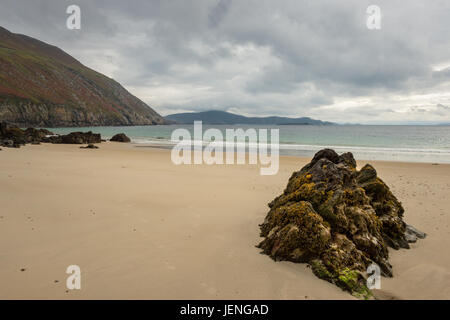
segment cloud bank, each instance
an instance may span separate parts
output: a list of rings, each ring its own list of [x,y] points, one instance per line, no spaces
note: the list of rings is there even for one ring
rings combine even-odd
[[[73,1],[49,0],[3,0],[0,15],[1,25],[13,32],[23,33],[60,47],[86,65],[115,79],[163,115],[183,111],[195,111],[219,109],[251,116],[277,115],[298,117],[307,116],[335,122],[382,123],[425,122],[450,122],[450,45],[448,34],[450,27],[450,3],[446,1],[361,1],[281,0],[190,0],[156,1],[78,0],[82,17],[81,30],[74,31],[66,28],[66,9]],[[369,30],[366,26],[366,8],[374,3],[381,8],[382,18],[381,30]]]

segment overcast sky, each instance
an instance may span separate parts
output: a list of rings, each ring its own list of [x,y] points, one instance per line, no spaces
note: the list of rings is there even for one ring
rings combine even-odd
[[[438,122],[450,122],[450,1],[376,0],[330,1],[236,0],[163,0],[159,1],[73,0],[0,0],[0,25],[13,32],[26,34],[61,48],[89,67],[117,80],[132,93],[164,115],[179,112],[217,109],[253,116],[277,115],[298,117],[305,116],[342,123],[353,122],[363,123]],[[81,30],[67,30],[66,25],[66,7],[75,3],[81,7]],[[369,30],[366,25],[367,15],[366,10],[369,5],[379,5],[382,15],[381,30]]]

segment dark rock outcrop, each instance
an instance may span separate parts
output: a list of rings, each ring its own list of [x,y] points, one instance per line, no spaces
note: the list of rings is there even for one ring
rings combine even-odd
[[[0,124],[0,142],[1,146],[8,147],[20,147],[20,146],[25,144],[27,139],[26,138],[24,132],[19,128],[8,123],[3,122],[1,123]]]
[[[131,142],[131,139],[123,133],[120,133],[115,135],[109,140],[112,141],[117,142],[121,142],[126,143]]]
[[[43,140],[43,142],[48,142],[56,144],[86,144],[101,143],[101,135],[93,133],[90,131],[86,132],[73,132],[69,134],[65,135],[57,135],[51,136]]]
[[[38,144],[45,139],[49,135],[54,134],[45,129],[38,129],[30,128],[23,130],[14,125],[4,122],[0,122],[0,145],[7,147],[19,147],[28,143],[34,144]]]
[[[0,122],[0,146],[9,147],[16,147],[16,148],[29,143],[34,144],[38,144],[42,142],[58,144],[88,144],[101,143],[101,136],[102,135],[90,132],[75,132],[65,135],[55,135],[51,132],[45,129],[41,129],[29,128],[24,130],[14,125],[4,122]]]
[[[371,294],[365,284],[365,272],[368,266],[375,262],[380,268],[382,275],[392,277],[393,271],[388,259],[388,245],[394,249],[409,248],[408,243],[424,237],[423,233],[409,226],[402,220],[404,209],[385,183],[378,177],[375,169],[370,165],[364,166],[359,172],[356,168],[356,162],[350,152],[340,155],[330,149],[318,151],[310,163],[292,175],[283,194],[274,199],[269,205],[270,210],[261,226],[261,236],[265,238],[258,246],[266,254],[277,260],[309,263],[316,276],[333,283],[357,296],[367,297]]]
[[[34,144],[38,144],[42,141],[48,136],[53,135],[53,133],[48,130],[44,129],[27,128],[27,129],[23,131],[27,138],[27,142],[30,143]]]

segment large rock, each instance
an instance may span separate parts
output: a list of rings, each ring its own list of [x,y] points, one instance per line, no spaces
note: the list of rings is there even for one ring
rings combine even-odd
[[[63,135],[51,136],[45,139],[44,138],[44,142],[48,142],[56,144],[86,144],[101,143],[101,136],[102,135],[93,133],[90,131],[86,132],[73,132],[66,135]]]
[[[27,140],[27,139],[23,131],[19,128],[15,126],[5,122],[1,122],[3,123],[0,123],[0,144],[1,146],[10,147],[19,147],[22,145],[26,144]]]
[[[368,266],[375,262],[380,267],[382,275],[390,277],[394,275],[388,259],[388,245],[394,249],[409,248],[408,242],[413,242],[426,235],[406,225],[402,219],[404,210],[401,204],[392,193],[387,185],[378,177],[375,169],[369,165],[364,166],[359,172],[356,168],[356,162],[350,152],[340,156],[330,148],[318,152],[310,163],[292,175],[283,194],[274,199],[269,205],[270,209],[261,227],[261,236],[265,238],[258,246],[267,254],[276,260],[284,260],[309,263],[313,271],[318,277],[333,283],[357,296],[369,297],[371,293],[365,285],[365,272]]]
[[[44,140],[47,136],[52,135],[54,134],[48,130],[44,129],[27,128],[27,129],[23,131],[27,138],[27,143],[37,144]]]
[[[16,126],[6,122],[2,122],[0,125],[0,145],[7,147],[19,147],[28,143],[36,144],[41,142],[47,135],[51,135],[52,133],[45,129],[38,129],[30,128],[23,130]]]
[[[131,139],[128,137],[123,133],[120,133],[115,135],[109,140],[111,141],[118,142],[122,142],[126,143],[131,142]]]

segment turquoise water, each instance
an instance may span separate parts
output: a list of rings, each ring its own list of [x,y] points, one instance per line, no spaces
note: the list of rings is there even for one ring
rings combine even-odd
[[[348,125],[328,126],[296,125],[279,126],[217,125],[203,125],[203,131],[210,128],[217,128],[224,133],[226,129],[234,129],[241,128],[245,130],[250,128],[261,129],[279,129],[280,141],[280,154],[285,155],[303,156],[310,157],[317,151],[326,147],[335,149],[339,153],[349,151],[354,153],[355,158],[363,160],[381,160],[415,162],[425,162],[450,163],[450,126],[386,126]],[[175,144],[169,140],[174,129],[184,128],[190,131],[193,137],[193,125],[169,125],[165,126],[106,127],[58,128],[49,129],[56,133],[63,134],[75,131],[92,131],[100,134],[105,138],[111,138],[114,134],[122,132],[129,136],[137,146],[147,146],[168,147]]]

